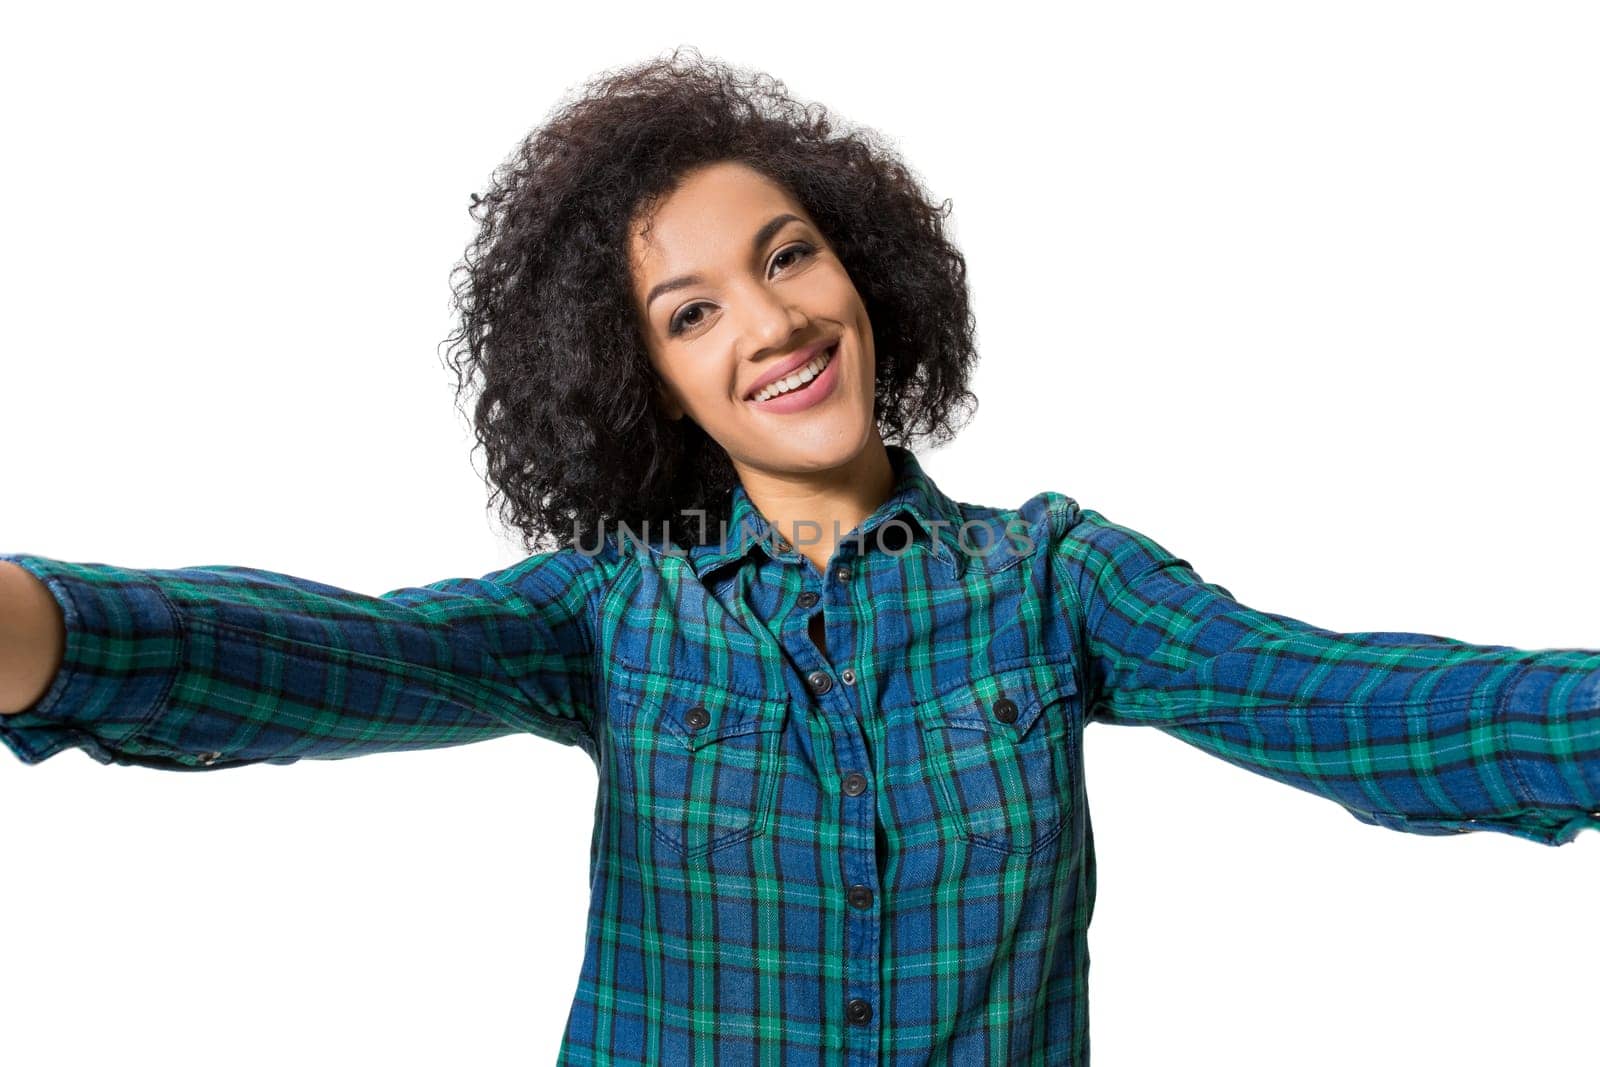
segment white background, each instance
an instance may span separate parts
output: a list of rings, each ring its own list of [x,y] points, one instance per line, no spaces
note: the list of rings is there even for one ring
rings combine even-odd
[[[781,77],[794,92],[890,136],[936,198],[953,200],[953,234],[967,256],[982,348],[979,414],[959,440],[923,462],[954,498],[1008,506],[1050,488],[1152,536],[1248,604],[1340,630],[1405,629],[1487,643],[1600,649],[1594,432],[1600,349],[1600,16],[1590,4],[1383,3],[1065,5],[1042,17],[1030,9],[772,5],[437,6],[79,7],[9,17],[0,80],[4,93],[0,549],[151,568],[228,562],[283,570],[370,593],[503,567],[522,555],[492,523],[437,345],[451,329],[447,277],[472,232],[467,196],[566,92],[597,72],[684,44]],[[0,752],[0,1059],[16,1064],[552,1063],[581,962],[595,770],[582,751],[520,735],[464,748],[198,774],[102,766],[71,750],[31,768]],[[1094,726],[1085,743],[1101,888],[1090,936],[1095,1064],[1593,1064],[1600,933],[1600,833],[1555,849],[1488,832],[1433,839],[1363,825],[1332,803],[1239,770],[1158,732]]]

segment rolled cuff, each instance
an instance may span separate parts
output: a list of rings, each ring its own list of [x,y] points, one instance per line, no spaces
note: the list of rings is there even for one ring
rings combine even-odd
[[[24,763],[36,764],[68,747],[80,747],[102,764],[117,761],[110,747],[138,732],[164,709],[179,674],[184,642],[180,615],[156,584],[133,570],[104,564],[68,562],[24,553],[0,553],[0,560],[13,562],[44,582],[61,608],[66,629],[62,662],[49,688],[32,706],[14,714],[0,716],[0,738]]]

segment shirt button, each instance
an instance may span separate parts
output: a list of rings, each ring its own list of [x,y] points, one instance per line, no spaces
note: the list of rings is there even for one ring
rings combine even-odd
[[[198,754],[198,759],[205,765],[213,765],[221,756],[221,752],[205,752]]]
[[[845,582],[849,580],[851,576],[851,569],[847,566],[841,566],[836,569],[835,574],[836,579],[841,582]]]
[[[826,672],[818,670],[808,673],[808,683],[813,691],[820,695],[830,690],[832,686],[832,679]]]
[[[855,672],[850,668],[844,668],[840,674],[841,680],[847,685],[853,685],[856,680]]]
[[[870,1021],[872,1014],[871,1005],[865,1000],[858,998],[853,998],[847,1004],[847,1017],[852,1024],[864,1024]]]
[[[818,594],[813,591],[806,591],[801,593],[797,599],[798,605],[803,608],[809,608],[815,605],[820,598]]]
[[[850,772],[843,780],[843,791],[850,796],[858,796],[865,792],[867,785],[867,780],[864,775],[857,772]]]
[[[1011,723],[1017,719],[1017,708],[1014,702],[1007,698],[1001,697],[994,703],[994,715],[1000,722]]]
[[[851,905],[859,909],[866,909],[871,907],[873,902],[873,894],[869,887],[862,884],[855,884],[850,887],[848,894],[848,899]]]
[[[690,728],[697,730],[707,725],[710,720],[709,714],[703,707],[695,706],[688,711],[685,717],[685,721]]]

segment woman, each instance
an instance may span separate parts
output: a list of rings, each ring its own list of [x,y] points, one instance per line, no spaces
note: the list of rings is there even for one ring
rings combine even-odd
[[[10,553],[0,583],[0,737],[29,764],[74,746],[100,761],[194,771],[460,744],[523,730],[586,750],[599,770],[586,952],[560,1053],[562,1063],[1088,1063],[1087,932],[1096,879],[1080,744],[1086,721],[1153,725],[1232,763],[1335,801],[1364,822],[1425,835],[1488,829],[1558,846],[1600,818],[1600,652],[1479,646],[1419,633],[1337,633],[1243,605],[1151,539],[1051,491],[1006,508],[954,502],[936,487],[905,442],[948,439],[965,409],[974,351],[961,254],[942,235],[941,214],[887,149],[786,98],[779,84],[678,55],[604,77],[530,136],[478,203],[482,224],[458,289],[457,373],[480,390],[474,419],[506,517],[539,551],[506,570],[370,596],[243,566],[144,570]]]

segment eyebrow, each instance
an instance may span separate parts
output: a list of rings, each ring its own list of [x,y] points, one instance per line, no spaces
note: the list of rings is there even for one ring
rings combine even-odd
[[[783,213],[774,217],[764,224],[754,235],[751,244],[753,250],[757,250],[784,226],[791,222],[797,221],[804,222],[800,217],[791,213]],[[701,283],[703,279],[698,275],[690,274],[671,279],[660,283],[651,289],[646,300],[647,310],[657,297],[669,292]]]

